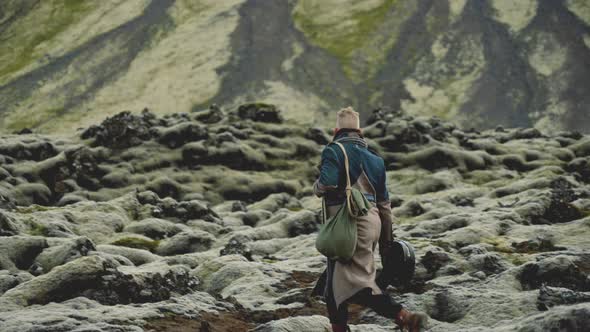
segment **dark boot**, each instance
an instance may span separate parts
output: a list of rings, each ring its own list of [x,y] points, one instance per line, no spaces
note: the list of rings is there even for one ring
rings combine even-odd
[[[402,331],[415,332],[420,332],[424,328],[428,318],[425,314],[421,313],[412,313],[405,309],[401,309],[394,322],[399,326]]]
[[[350,330],[347,325],[348,324],[332,324],[332,331],[335,332],[346,332],[350,331]]]

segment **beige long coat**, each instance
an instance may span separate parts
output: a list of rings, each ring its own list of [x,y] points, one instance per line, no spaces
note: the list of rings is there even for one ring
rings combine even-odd
[[[350,262],[346,263],[336,262],[332,278],[332,289],[337,307],[343,302],[359,291],[365,288],[370,288],[373,295],[382,294],[381,290],[375,282],[376,272],[376,267],[374,254],[379,241],[381,230],[381,215],[387,218],[387,210],[391,211],[388,203],[376,205],[374,202],[366,216],[355,219],[357,224],[357,246],[354,254]],[[340,205],[328,206],[328,217],[333,216],[338,210]],[[391,218],[391,212],[389,212],[389,218]]]

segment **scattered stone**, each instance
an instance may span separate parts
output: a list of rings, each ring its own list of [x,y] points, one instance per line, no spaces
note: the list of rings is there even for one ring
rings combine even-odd
[[[244,236],[239,236],[239,235],[231,238],[225,247],[220,250],[220,256],[231,255],[241,255],[245,257],[249,261],[253,261],[252,257],[252,253],[247,243],[251,240]]]
[[[538,306],[539,310],[545,311],[552,307],[560,305],[569,305],[586,302],[590,302],[590,292],[578,292],[565,288],[549,287],[545,285],[541,285],[539,291],[538,302]]]
[[[194,119],[203,123],[208,124],[212,124],[220,122],[224,117],[224,115],[221,109],[218,105],[214,104],[212,104],[209,108],[208,110],[196,112]]]
[[[537,262],[531,262],[522,266],[519,276],[520,283],[525,290],[538,289],[544,284],[548,286],[568,288],[572,290],[585,292],[590,291],[590,280],[585,272],[577,265],[575,260],[568,256],[560,255],[543,259]]]
[[[445,290],[435,294],[434,298],[434,302],[427,313],[433,318],[445,322],[454,322],[459,320],[465,316],[468,310],[469,304],[469,299],[449,290]]]
[[[204,251],[210,249],[215,239],[212,235],[206,232],[195,230],[191,231],[185,231],[177,234],[161,242],[157,248],[156,253],[163,256],[167,256],[181,254]]]

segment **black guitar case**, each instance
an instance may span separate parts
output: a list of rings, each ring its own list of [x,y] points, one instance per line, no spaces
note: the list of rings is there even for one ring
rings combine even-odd
[[[388,250],[387,256],[382,258],[383,269],[376,279],[378,286],[384,289],[389,285],[396,286],[394,287],[401,286],[408,284],[412,279],[414,275],[416,263],[414,249],[408,242],[401,240],[394,240],[391,245],[391,250]]]

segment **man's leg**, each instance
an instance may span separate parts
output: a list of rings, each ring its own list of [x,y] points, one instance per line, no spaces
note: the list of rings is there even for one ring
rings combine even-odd
[[[411,332],[418,332],[423,328],[427,321],[427,315],[420,313],[412,313],[403,308],[400,304],[396,302],[387,294],[383,294],[375,295],[371,294],[371,290],[367,288],[357,293],[350,301],[370,308],[380,315],[394,320],[397,325],[402,329],[406,329]]]
[[[354,295],[350,301],[370,308],[380,315],[387,318],[394,319],[397,317],[398,313],[402,310],[402,306],[391,298],[388,294],[381,294],[375,295],[371,294],[371,289],[365,288]]]
[[[328,265],[326,282],[325,297],[329,317],[333,332],[347,332],[348,306],[346,302],[341,304],[337,309],[334,297],[332,285],[332,280],[335,263],[335,261],[328,259]]]

